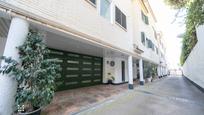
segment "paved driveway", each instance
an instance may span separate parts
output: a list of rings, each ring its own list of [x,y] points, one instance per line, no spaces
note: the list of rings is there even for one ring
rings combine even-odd
[[[134,88],[136,89],[132,91],[129,91],[125,94],[117,97],[111,100],[106,101],[102,104],[98,104],[98,105],[87,109],[77,113],[75,114],[82,115],[204,115],[204,93],[203,93],[194,86],[192,84],[182,77],[169,77],[162,80],[160,80],[150,84],[148,84],[144,85],[146,86]]]
[[[91,106],[95,106],[95,104],[102,103],[104,101],[119,95],[124,93],[124,92],[128,91],[128,84],[123,84],[119,85],[100,85],[82,88],[58,92],[56,93],[52,102],[50,105],[43,109],[42,114],[43,115],[68,115],[78,111],[83,110],[83,109]],[[135,87],[138,85],[138,81],[135,81],[134,85]]]

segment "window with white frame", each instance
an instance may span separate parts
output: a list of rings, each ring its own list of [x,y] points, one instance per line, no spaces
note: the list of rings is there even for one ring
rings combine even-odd
[[[159,54],[158,47],[156,47],[156,53]]]
[[[153,42],[152,43],[152,50],[155,51],[155,46]]]
[[[101,0],[100,5],[100,15],[105,18],[109,20],[110,20],[111,16],[111,4],[110,0]]]
[[[147,44],[147,48],[151,48],[151,43],[150,39],[146,38]]]
[[[147,15],[145,15],[141,10],[142,19],[145,24],[149,25],[149,20]]]
[[[154,51],[155,50],[154,45],[152,41],[150,39],[146,38],[147,43],[147,47],[152,49]]]
[[[141,41],[144,46],[145,46],[145,33],[143,32],[141,32]]]
[[[126,15],[117,7],[115,7],[115,21],[125,29],[127,29],[126,19]]]

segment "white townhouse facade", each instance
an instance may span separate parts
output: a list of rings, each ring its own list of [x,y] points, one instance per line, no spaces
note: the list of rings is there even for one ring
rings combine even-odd
[[[162,33],[155,27],[156,19],[150,5],[149,5],[148,0],[0,0],[0,56],[4,56],[11,57],[18,60],[18,52],[15,48],[23,43],[30,29],[36,30],[42,33],[44,37],[44,41],[51,50],[51,57],[61,59],[60,63],[63,67],[62,72],[56,79],[57,89],[58,91],[100,84],[107,83],[108,77],[113,76],[115,79],[113,84],[129,83],[129,88],[133,90],[133,80],[138,78],[143,86],[146,75],[144,71],[145,67],[145,64],[151,64],[157,67],[158,76],[163,76],[167,74],[167,71],[165,57],[165,49],[163,43]],[[15,81],[4,75],[0,75],[0,114],[11,113],[16,89]]]

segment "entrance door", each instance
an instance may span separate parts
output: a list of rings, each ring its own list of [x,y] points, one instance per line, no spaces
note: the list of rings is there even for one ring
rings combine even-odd
[[[122,70],[122,81],[125,82],[125,61],[122,61],[121,64],[122,68],[121,66]]]
[[[49,57],[50,58],[56,58],[60,60],[59,63],[61,65],[62,69],[60,74],[56,79],[56,83],[57,91],[66,90],[76,88],[89,86],[101,84],[102,82],[102,58],[93,56],[75,53],[62,51],[58,50],[50,49],[51,51]]]

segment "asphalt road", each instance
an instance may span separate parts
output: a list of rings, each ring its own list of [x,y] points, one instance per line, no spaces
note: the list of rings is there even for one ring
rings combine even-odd
[[[204,94],[188,81],[184,78],[182,77],[170,76],[172,77],[165,78],[161,80],[159,80],[149,84],[145,84],[145,86],[140,86],[135,88],[134,90],[125,92],[123,95],[118,96],[114,98],[92,107],[84,110],[76,114],[79,115],[204,115]]]

